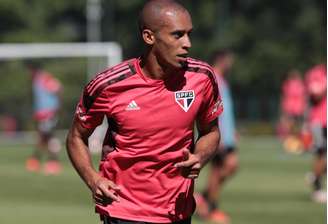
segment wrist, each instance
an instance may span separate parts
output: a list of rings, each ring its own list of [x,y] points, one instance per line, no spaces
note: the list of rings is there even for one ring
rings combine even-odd
[[[87,181],[85,181],[89,189],[93,191],[93,190],[99,181],[102,177],[96,172],[92,172],[86,180]]]

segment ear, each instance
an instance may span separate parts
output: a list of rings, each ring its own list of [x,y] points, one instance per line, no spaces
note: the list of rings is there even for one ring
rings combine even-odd
[[[152,31],[149,29],[144,29],[142,32],[142,36],[145,43],[149,45],[153,45],[155,41],[155,37],[153,31]]]

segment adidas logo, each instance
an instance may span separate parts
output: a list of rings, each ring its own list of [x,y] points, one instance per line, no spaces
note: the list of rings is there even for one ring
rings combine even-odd
[[[132,100],[128,105],[125,110],[140,110],[140,108],[134,100]]]

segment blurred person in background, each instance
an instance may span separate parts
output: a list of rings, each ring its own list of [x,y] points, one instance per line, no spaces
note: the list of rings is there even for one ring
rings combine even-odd
[[[300,138],[299,138],[302,130],[302,126],[304,121],[304,116],[306,105],[306,92],[305,85],[302,79],[300,72],[296,70],[291,70],[287,75],[287,79],[283,82],[281,92],[282,90],[281,99],[281,114],[280,119],[278,125],[278,135],[283,141],[284,148],[289,152],[301,152],[303,146]]]
[[[17,119],[13,116],[9,114],[2,114],[4,115],[0,115],[0,129],[6,137],[16,137],[17,131]]]
[[[224,110],[219,119],[218,125],[221,133],[221,140],[218,152],[211,161],[207,184],[203,193],[201,194],[195,194],[195,196],[197,203],[196,213],[203,219],[217,223],[225,224],[230,222],[230,217],[219,208],[220,196],[224,182],[236,173],[238,166],[238,159],[236,141],[237,132],[235,126],[235,119],[233,107],[233,101],[229,85],[226,77],[230,72],[233,62],[233,53],[227,49],[222,49],[213,53],[211,61],[216,77],[218,81],[218,85],[224,107]]]
[[[32,80],[33,106],[34,113],[33,117],[36,122],[38,135],[38,142],[32,155],[26,160],[26,170],[33,172],[38,172],[41,168],[41,162],[43,155],[47,155],[46,161],[43,167],[43,172],[48,175],[59,174],[61,170],[61,165],[58,159],[58,154],[61,148],[61,144],[58,138],[53,135],[58,121],[58,112],[60,108],[60,93],[62,90],[62,86],[59,80],[57,80],[52,74],[40,68],[42,67],[38,62],[30,61],[25,64],[30,72]]]
[[[206,63],[187,57],[191,44],[190,35],[193,27],[189,12],[181,5],[175,1],[167,0],[152,0],[145,3],[139,17],[139,30],[145,46],[145,53],[140,57],[125,61],[97,75],[85,88],[77,107],[73,123],[67,137],[67,151],[73,165],[92,193],[97,212],[105,224],[160,223],[190,224],[195,207],[193,195],[194,179],[198,177],[200,170],[215,153],[220,136],[217,124],[217,118],[223,109],[213,69]],[[98,173],[93,167],[89,153],[88,139],[96,127],[101,124],[104,117],[108,120],[109,126],[103,145],[103,150]],[[194,144],[193,123],[198,122],[200,137]]]
[[[327,195],[323,188],[324,188],[323,179],[325,176],[326,170],[327,164],[326,166],[327,142],[327,74],[326,65],[322,64],[319,64],[310,69],[305,75],[306,86],[309,98],[309,110],[307,116],[308,127],[309,127],[312,133],[313,143],[312,145],[316,155],[315,155],[312,172],[312,176],[311,181],[313,190],[312,197],[313,200],[320,203],[326,203],[326,199]]]

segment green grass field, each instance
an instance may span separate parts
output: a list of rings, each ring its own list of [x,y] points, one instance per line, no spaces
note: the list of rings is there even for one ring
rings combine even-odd
[[[312,155],[287,155],[281,150],[278,142],[273,138],[249,138],[241,138],[240,147],[240,160],[241,164],[239,172],[231,181],[227,183],[224,189],[220,207],[232,216],[232,224],[321,224],[326,223],[326,206],[313,203],[310,199],[310,191],[304,180],[305,173],[311,168]],[[24,166],[25,159],[32,150],[32,146],[0,146],[0,176],[1,180],[0,191],[0,224],[15,224],[19,223],[32,224],[82,224],[99,223],[98,216],[94,214],[94,210],[89,192],[71,166],[65,153],[61,155],[64,162],[64,172],[59,176],[45,176],[39,173],[29,173],[25,171]],[[204,181],[206,177],[206,167],[197,183],[197,190],[201,190],[204,186]],[[206,223],[194,217],[193,224]]]

